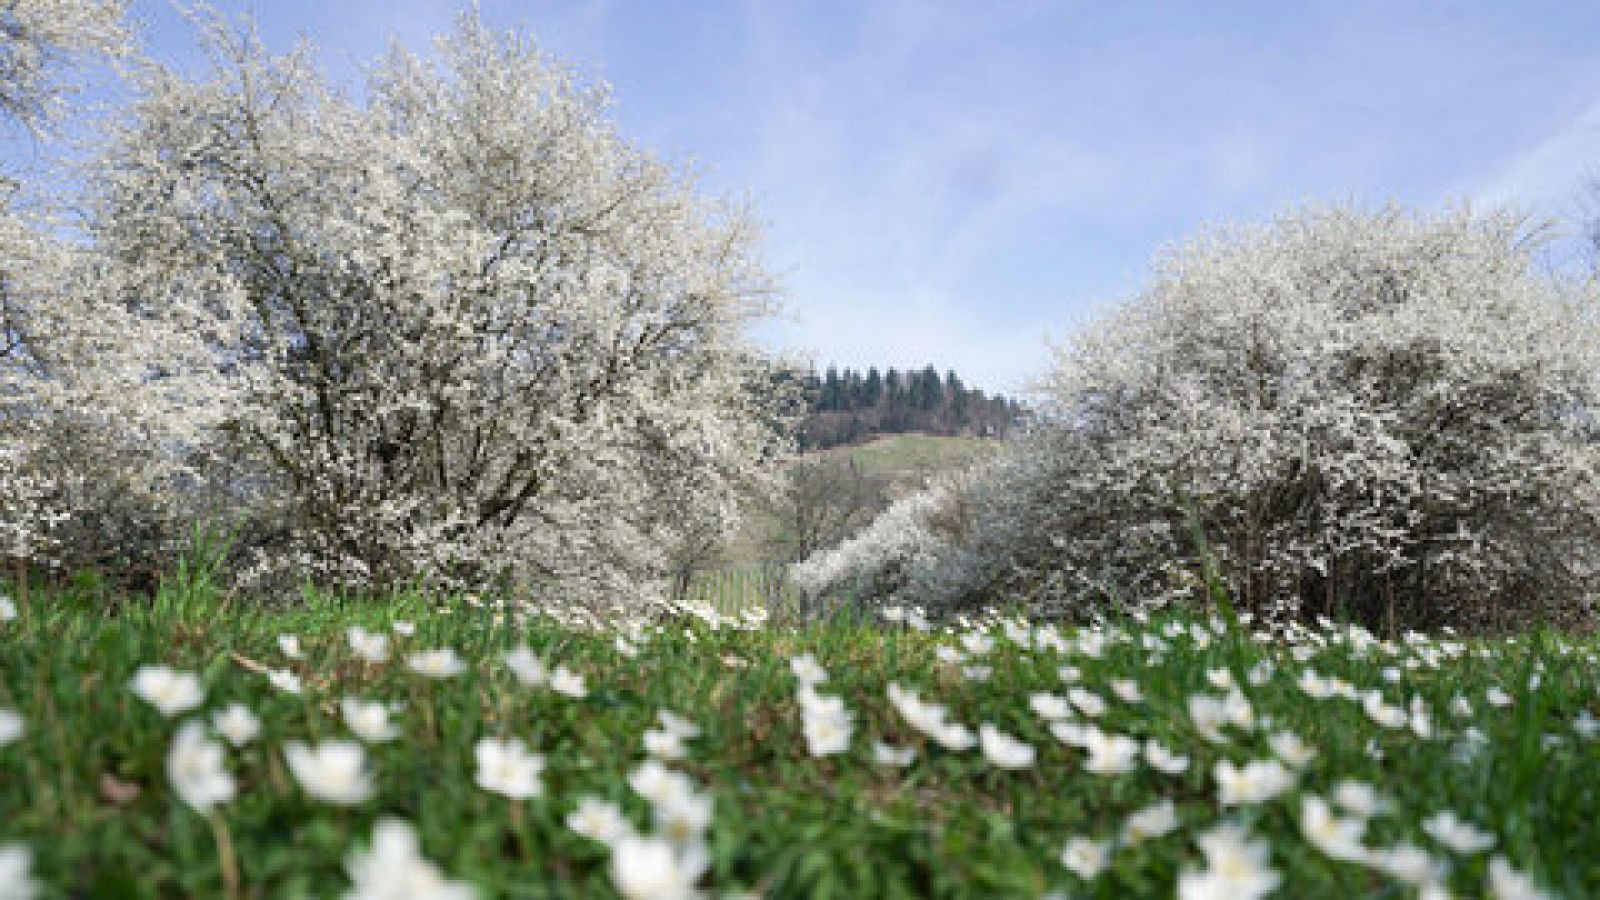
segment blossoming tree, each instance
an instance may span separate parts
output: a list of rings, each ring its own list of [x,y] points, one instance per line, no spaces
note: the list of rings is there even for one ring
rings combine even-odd
[[[94,206],[96,243],[141,283],[140,310],[206,339],[226,410],[210,441],[225,480],[255,510],[257,533],[279,541],[261,544],[256,574],[290,571],[346,585],[383,585],[423,576],[451,586],[515,583],[618,598],[661,576],[674,533],[733,518],[737,491],[771,451],[762,358],[745,339],[746,326],[769,309],[770,285],[753,256],[754,229],[743,213],[700,196],[689,178],[623,141],[607,117],[607,96],[512,33],[495,33],[469,15],[429,60],[397,48],[374,68],[359,101],[327,84],[304,49],[273,57],[251,36],[210,28],[215,71],[200,81],[151,66],[138,77],[142,96],[98,167]]]

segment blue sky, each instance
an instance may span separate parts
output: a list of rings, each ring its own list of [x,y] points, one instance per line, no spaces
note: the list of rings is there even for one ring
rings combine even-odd
[[[1295,201],[1512,204],[1539,216],[1571,217],[1586,179],[1600,171],[1600,4],[1514,2],[1099,2],[884,0],[482,0],[491,23],[524,27],[546,48],[613,86],[624,133],[669,159],[697,164],[712,191],[747,199],[767,226],[766,255],[787,292],[787,318],[761,331],[762,340],[826,363],[951,367],[978,386],[1013,391],[1047,367],[1047,343],[1140,286],[1153,252],[1207,222],[1260,219]],[[394,36],[415,46],[447,28],[460,3],[449,0],[260,0],[220,3],[225,10],[253,11],[269,44],[285,48],[301,34],[316,44],[334,75],[350,78]],[[174,62],[194,59],[194,37],[164,0],[134,0],[152,56]]]

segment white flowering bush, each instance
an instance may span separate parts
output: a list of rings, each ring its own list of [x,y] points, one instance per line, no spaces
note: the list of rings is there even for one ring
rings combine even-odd
[[[1147,290],[1058,351],[1056,367],[1044,381],[1040,425],[968,493],[971,535],[907,578],[929,604],[960,608],[1015,595],[1083,610],[1110,602],[1144,605],[1205,598],[1207,565],[1240,607],[1278,613],[1344,613],[1369,622],[1499,624],[1536,614],[1585,615],[1600,563],[1600,486],[1594,415],[1600,398],[1600,338],[1587,286],[1556,282],[1535,270],[1530,254],[1537,241],[1515,217],[1455,211],[1434,215],[1313,208],[1290,212],[1266,226],[1212,231],[1167,253]]]
[[[970,472],[942,475],[924,489],[911,492],[889,504],[888,508],[859,533],[790,567],[790,575],[797,588],[808,595],[845,594],[875,598],[900,596],[914,572],[933,566],[941,555],[948,553],[965,530],[961,499],[974,477]]]
[[[222,388],[194,401],[211,406],[218,420],[199,446],[216,489],[247,509],[254,579],[313,579],[358,588],[420,579],[454,587],[496,585],[599,598],[638,597],[664,576],[674,534],[732,522],[737,492],[771,450],[764,361],[745,340],[745,328],[768,308],[769,283],[752,256],[754,229],[742,212],[701,197],[688,177],[623,142],[607,116],[607,95],[512,33],[498,34],[468,16],[428,61],[398,49],[374,67],[358,102],[325,82],[305,50],[274,58],[252,37],[209,27],[216,71],[199,81],[150,65],[139,73],[140,100],[113,133],[91,189],[94,244],[136,288],[139,313],[203,340]]]

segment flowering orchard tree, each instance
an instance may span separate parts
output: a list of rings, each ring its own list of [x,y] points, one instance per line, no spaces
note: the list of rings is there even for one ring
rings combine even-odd
[[[1056,368],[1043,383],[1042,424],[968,493],[972,529],[908,579],[909,589],[953,606],[1013,594],[1079,605],[1107,600],[1144,605],[1204,597],[1207,565],[1241,606],[1268,613],[1347,613],[1387,624],[1484,623],[1548,611],[1584,615],[1600,562],[1600,494],[1595,415],[1600,398],[1600,336],[1588,287],[1554,282],[1533,270],[1534,237],[1514,217],[1455,211],[1437,215],[1313,208],[1290,212],[1264,227],[1216,230],[1175,248],[1162,259],[1150,286],[1110,317],[1058,351]]]
[[[211,446],[283,545],[262,549],[255,573],[291,572],[350,586],[380,586],[423,576],[456,587],[511,581],[603,598],[631,597],[666,571],[665,549],[681,530],[731,522],[739,489],[772,451],[766,365],[744,336],[749,323],[769,310],[770,285],[753,254],[754,229],[743,213],[700,197],[690,179],[622,141],[607,116],[607,96],[511,33],[495,33],[468,16],[428,60],[397,49],[376,65],[359,102],[328,86],[303,50],[275,58],[253,37],[209,29],[216,70],[202,81],[150,66],[137,76],[143,93],[97,169],[94,236],[141,286],[139,310],[207,339],[227,409]]]

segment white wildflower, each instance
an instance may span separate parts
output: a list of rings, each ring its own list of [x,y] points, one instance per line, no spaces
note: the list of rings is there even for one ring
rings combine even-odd
[[[1109,682],[1110,689],[1124,702],[1132,704],[1142,701],[1142,692],[1138,683],[1131,679],[1114,679]]]
[[[882,742],[873,742],[873,752],[875,761],[881,765],[901,768],[911,765],[916,755],[916,747],[910,747],[898,748]]]
[[[1062,696],[1043,692],[1030,694],[1030,708],[1039,716],[1048,720],[1056,720],[1068,718],[1072,715],[1072,710],[1068,700]]]
[[[806,715],[802,723],[804,736],[811,756],[818,757],[843,753],[848,749],[853,731],[853,725],[848,714],[842,712],[837,714],[815,713]]]
[[[1481,854],[1495,845],[1495,836],[1461,819],[1451,810],[1444,810],[1421,822],[1423,830],[1435,840],[1459,855],[1466,856]]]
[[[1539,888],[1531,877],[1514,869],[1505,857],[1497,855],[1490,860],[1488,895],[1493,900],[1548,900],[1553,896]]]
[[[1145,840],[1159,838],[1175,830],[1179,825],[1173,802],[1167,798],[1132,813],[1125,822],[1122,832],[1123,844],[1132,846]]]
[[[32,875],[32,852],[27,846],[16,843],[0,844],[0,900],[33,900],[40,895],[42,888]]]
[[[19,714],[9,709],[0,708],[0,749],[21,739],[26,732],[25,722]]]
[[[347,630],[347,640],[354,654],[368,663],[380,664],[387,661],[389,655],[388,646],[388,638],[386,634],[369,632],[360,626],[350,626]]]
[[[1109,864],[1110,854],[1110,846],[1108,841],[1097,841],[1082,837],[1073,837],[1067,841],[1061,859],[1063,866],[1083,880],[1091,880],[1098,876]]]
[[[1001,731],[985,722],[979,729],[979,741],[983,755],[994,767],[1006,769],[1020,769],[1032,766],[1036,756],[1036,751],[1032,746]]]
[[[592,796],[584,796],[566,819],[567,828],[580,835],[608,845],[633,832],[632,826],[617,805]]]
[[[365,802],[372,794],[372,778],[366,767],[365,753],[359,743],[341,740],[329,740],[310,748],[304,742],[292,741],[285,745],[284,754],[291,772],[304,790],[321,801],[337,805],[352,806]]]
[[[1419,886],[1440,880],[1445,872],[1445,866],[1426,851],[1410,843],[1403,842],[1391,847],[1369,851],[1367,855],[1369,864],[1396,879],[1415,886]]]
[[[291,694],[300,694],[302,689],[300,678],[294,672],[286,670],[269,670],[267,674],[269,682],[278,690]]]
[[[1068,691],[1068,699],[1080,712],[1089,717],[1097,717],[1103,714],[1106,709],[1106,703],[1100,696],[1082,688],[1074,688]]]
[[[1241,768],[1235,767],[1231,761],[1224,759],[1218,761],[1213,773],[1219,787],[1219,803],[1224,806],[1256,804],[1265,802],[1292,788],[1295,776],[1276,759],[1252,760]]]
[[[346,726],[361,740],[368,743],[379,743],[392,740],[398,736],[398,730],[389,720],[390,709],[382,702],[365,702],[355,697],[345,696],[341,702],[341,713]]]
[[[212,724],[216,731],[235,747],[241,747],[257,738],[260,732],[261,723],[248,707],[238,703],[234,703],[224,710],[213,714]]]
[[[131,684],[131,689],[165,716],[170,717],[192,710],[201,705],[204,695],[198,676],[190,672],[176,671],[164,666],[143,666],[136,672]]]
[[[805,653],[790,660],[791,671],[802,684],[815,685],[827,680],[828,674],[811,653]]]
[[[550,689],[556,692],[575,699],[583,699],[587,693],[584,676],[569,670],[563,666],[558,665],[550,677]]]
[[[1134,770],[1141,748],[1139,742],[1133,738],[1117,734],[1108,734],[1092,727],[1085,729],[1083,747],[1090,754],[1083,767],[1091,773],[1104,776],[1127,773]]]
[[[1249,840],[1242,826],[1228,823],[1218,826],[1200,835],[1197,839],[1207,863],[1207,869],[1197,872],[1191,870],[1180,873],[1177,891],[1180,900],[1258,900],[1275,890],[1282,883],[1282,876],[1269,867],[1269,846],[1265,841]]]
[[[621,836],[612,846],[611,873],[613,885],[626,900],[685,900],[698,896],[695,884],[709,865],[709,858],[701,847],[683,848],[662,838],[631,835]]]
[[[1301,829],[1308,843],[1330,858],[1346,861],[1364,861],[1366,851],[1361,842],[1367,821],[1361,817],[1342,818],[1335,815],[1327,802],[1316,795],[1306,795],[1302,800],[1300,823]]]
[[[1316,749],[1307,744],[1294,732],[1280,731],[1271,736],[1269,743],[1275,755],[1294,769],[1303,769],[1316,755]]]
[[[479,740],[475,747],[477,770],[475,782],[482,789],[514,799],[524,799],[540,794],[542,787],[539,777],[545,765],[544,757],[529,752],[524,742],[516,738],[499,739],[486,737]]]
[[[170,744],[166,764],[168,778],[174,790],[185,803],[197,812],[204,814],[216,806],[232,799],[235,791],[234,779],[224,766],[224,751],[221,744],[207,737],[202,723],[190,720],[179,727]]]
[[[1349,813],[1368,819],[1386,810],[1388,803],[1370,784],[1352,780],[1343,780],[1335,784],[1332,796],[1334,803]]]
[[[421,855],[419,842],[411,825],[396,819],[384,819],[375,824],[371,844],[363,850],[353,850],[346,860],[346,869],[353,886],[344,896],[345,900],[471,900],[477,896],[476,890],[466,882],[448,880],[439,868]]]
[[[1390,729],[1397,729],[1405,727],[1408,723],[1409,717],[1404,709],[1386,703],[1381,693],[1375,690],[1367,693],[1363,699],[1363,709],[1372,721],[1382,727]]]
[[[543,661],[526,645],[519,645],[507,653],[505,659],[506,665],[520,682],[529,687],[540,687],[547,683],[550,674]]]
[[[1182,774],[1188,769],[1190,761],[1188,757],[1178,755],[1153,738],[1146,741],[1144,747],[1145,758],[1152,767],[1165,774],[1172,775]]]
[[[407,661],[408,667],[415,672],[428,678],[443,679],[453,677],[465,671],[466,667],[451,648],[442,648],[411,655]]]

